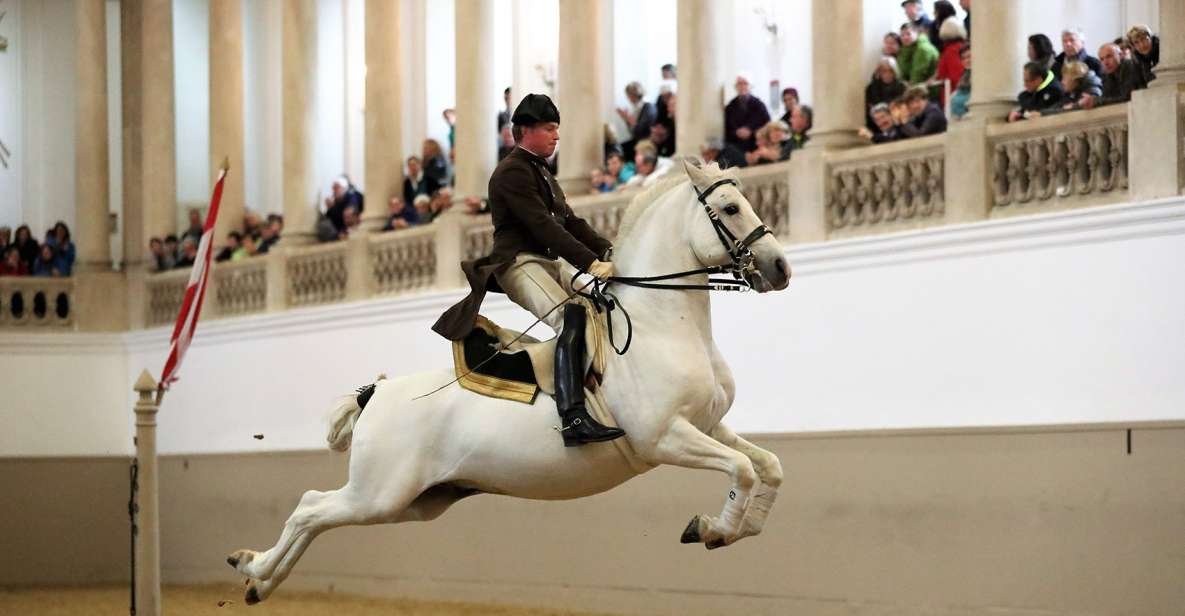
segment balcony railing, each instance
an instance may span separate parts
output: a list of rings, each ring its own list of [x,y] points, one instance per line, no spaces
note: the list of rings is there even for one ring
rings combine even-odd
[[[944,189],[945,134],[837,152],[827,156],[826,216],[829,238],[918,228],[942,223],[945,209]]]
[[[58,329],[69,328],[73,325],[74,295],[74,278],[33,277],[0,277],[0,327],[6,328],[41,329]]]

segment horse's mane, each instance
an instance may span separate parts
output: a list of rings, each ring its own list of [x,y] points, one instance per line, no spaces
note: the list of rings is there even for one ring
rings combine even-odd
[[[616,238],[622,238],[627,237],[647,207],[654,202],[661,196],[675,187],[690,182],[689,178],[682,170],[680,161],[676,161],[677,168],[673,169],[663,178],[635,195],[631,200],[619,224]],[[700,167],[710,178],[735,177],[735,171],[731,169],[723,170],[714,162]]]

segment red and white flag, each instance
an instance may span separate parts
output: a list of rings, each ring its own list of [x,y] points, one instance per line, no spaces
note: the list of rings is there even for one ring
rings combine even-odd
[[[163,370],[159,386],[161,390],[167,390],[171,384],[177,380],[176,372],[195,332],[205,294],[210,266],[214,230],[224,183],[228,170],[228,165],[224,161],[215,185],[195,260],[188,282],[185,294],[171,338],[170,351]]]

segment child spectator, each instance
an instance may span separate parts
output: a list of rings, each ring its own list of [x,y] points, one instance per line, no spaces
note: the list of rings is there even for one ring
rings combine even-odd
[[[1053,72],[1044,70],[1040,64],[1035,62],[1026,63],[1023,72],[1024,90],[1018,94],[1018,107],[1010,112],[1007,119],[1011,122],[1040,116],[1044,112],[1058,108],[1064,103],[1065,93],[1060,82],[1054,78]]]

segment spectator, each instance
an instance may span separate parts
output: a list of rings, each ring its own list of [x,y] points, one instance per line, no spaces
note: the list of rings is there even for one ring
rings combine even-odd
[[[463,201],[465,205],[466,211],[469,215],[475,215],[490,214],[489,201],[481,197],[473,196],[467,196]]]
[[[1063,66],[1068,60],[1075,60],[1086,63],[1096,74],[1101,75],[1103,71],[1102,65],[1099,59],[1087,54],[1085,50],[1085,40],[1084,33],[1079,29],[1066,29],[1062,33],[1063,52],[1056,56],[1052,69],[1056,78],[1060,80]]]
[[[422,157],[423,173],[434,182],[438,188],[449,185],[451,181],[451,167],[438,142],[434,139],[427,139],[423,142]]]
[[[746,154],[746,162],[750,165],[757,165],[777,162],[789,159],[792,151],[795,147],[789,136],[790,126],[780,120],[773,120],[764,127],[758,131],[758,148],[751,152]]]
[[[657,117],[657,111],[655,105],[644,100],[645,90],[639,82],[633,81],[626,86],[625,93],[630,104],[629,108],[620,107],[616,110],[618,115],[627,126],[630,132],[630,138],[622,144],[622,150],[627,157],[631,157],[637,142],[649,137],[651,129]]]
[[[627,162],[623,154],[619,152],[612,152],[606,158],[606,171],[613,176],[614,185],[625,184],[635,173],[634,162]]]
[[[431,198],[429,195],[417,194],[413,202],[413,206],[422,224],[431,222]]]
[[[721,160],[721,154],[723,147],[721,140],[717,139],[711,139],[701,145],[700,150],[700,155],[705,164],[716,163],[723,168],[726,166],[725,161]]]
[[[913,86],[905,93],[904,100],[910,118],[900,126],[902,134],[910,138],[942,133],[947,129],[947,120],[941,108],[937,105],[929,101],[927,89],[923,86]]]
[[[655,123],[660,123],[666,125],[669,131],[673,132],[675,117],[675,110],[674,106],[675,98],[675,82],[665,82],[660,86],[659,95],[655,103],[656,112]]]
[[[499,137],[499,145],[497,159],[500,161],[514,151],[516,145],[513,136],[511,126],[508,122],[500,128]]]
[[[425,174],[419,157],[412,155],[407,160],[407,172],[404,179],[403,188],[403,198],[406,203],[414,203],[416,196],[420,195],[429,196],[441,187],[435,180]]]
[[[57,256],[58,266],[62,276],[71,276],[72,268],[76,258],[76,248],[72,242],[68,226],[63,221],[58,221],[47,236],[47,243],[53,247]]]
[[[237,231],[230,231],[227,235],[225,246],[219,252],[215,257],[215,262],[222,262],[229,261],[233,258],[235,254],[242,246],[242,234]]]
[[[658,157],[654,154],[652,150],[644,149],[637,149],[635,161],[637,172],[627,183],[619,187],[619,190],[636,187],[643,187],[652,185],[655,178],[662,174],[657,172],[658,168]]]
[[[440,188],[433,195],[428,205],[427,216],[423,219],[428,222],[432,222],[446,211],[452,207],[452,192],[450,188],[446,186]]]
[[[1088,109],[1105,105],[1130,101],[1132,91],[1147,88],[1142,68],[1134,61],[1121,59],[1119,46],[1110,43],[1102,46],[1099,50],[1103,74],[1102,81],[1103,85],[1101,97],[1096,97],[1085,95],[1081,97],[1080,106]]]
[[[966,40],[966,31],[956,19],[956,12],[953,5],[947,0],[936,0],[934,3],[934,11],[935,15],[932,25],[927,33],[931,41],[935,43],[940,52],[945,49],[947,42],[942,36],[942,27],[948,20],[953,21],[961,27],[964,33],[961,40]]]
[[[915,28],[915,33],[929,33],[933,25],[933,21],[926,14],[921,0],[905,0],[901,5],[908,18],[908,23],[912,24]],[[909,43],[903,41],[903,47]]]
[[[153,236],[150,240],[149,245],[150,253],[153,259],[153,263],[155,267],[155,271],[162,271],[169,268],[165,264],[163,243],[161,239]]]
[[[725,142],[737,147],[743,152],[749,152],[756,148],[755,132],[771,120],[764,102],[750,94],[750,81],[743,75],[738,75],[735,84],[737,96],[728,103],[724,110]]]
[[[270,214],[267,223],[262,229],[260,235],[260,241],[258,245],[258,254],[266,254],[280,239],[283,227],[283,217],[277,214]]]
[[[887,103],[902,96],[906,89],[906,85],[900,79],[896,60],[889,56],[884,56],[878,63],[865,92],[866,120],[866,127],[872,131],[876,126],[871,115],[871,109],[877,105]]]
[[[668,63],[661,66],[661,76],[664,81],[673,81],[677,79],[676,72],[676,67],[672,64]]]
[[[944,44],[941,54],[936,75],[936,80],[949,82],[949,86],[953,91],[960,82],[965,69],[961,57],[961,50],[967,39],[967,34],[961,22],[956,19],[947,19],[941,25],[940,36]],[[940,103],[945,104],[945,99],[940,97]],[[945,93],[945,87],[939,91]]]
[[[181,242],[181,251],[173,268],[181,268],[192,267],[195,262],[197,254],[197,243],[190,237],[185,237]]]
[[[966,14],[964,21],[964,27],[968,35],[968,41],[971,34],[971,0],[960,0],[960,5]]]
[[[449,127],[448,138],[449,148],[450,152],[455,150],[455,133],[456,113],[454,108],[447,108],[442,111],[442,117],[448,126]],[[429,161],[429,158],[425,153],[424,159]],[[437,143],[437,147],[439,148],[439,143]]]
[[[63,274],[60,268],[56,252],[52,246],[47,243],[40,246],[38,256],[35,260],[30,272],[32,276],[39,277],[61,277]]]
[[[339,239],[346,239],[348,235],[357,231],[361,221],[360,211],[355,206],[348,206],[343,215],[346,226],[345,231],[339,235]]]
[[[933,78],[937,70],[939,52],[930,42],[925,34],[920,33],[915,25],[907,23],[901,26],[900,33],[902,41],[902,47],[898,57],[898,65],[901,78],[909,85],[915,85],[927,83]]]
[[[244,213],[243,231],[243,235],[248,235],[255,236],[259,235],[262,229],[262,224],[259,215],[252,211],[248,210]]]
[[[861,137],[870,141],[875,144],[886,143],[904,138],[899,128],[894,122],[889,105],[884,103],[880,103],[871,108],[870,115],[875,125],[875,130],[871,130],[865,127],[861,127],[858,132]]]
[[[6,254],[8,246],[12,243],[12,231],[10,227],[4,226],[0,226],[0,258]]]
[[[1048,70],[1052,70],[1055,62],[1055,56],[1052,41],[1044,34],[1039,33],[1028,36],[1028,57],[1030,62],[1035,62],[1044,66]]]
[[[1064,103],[1065,93],[1060,82],[1054,76],[1052,71],[1043,69],[1042,64],[1031,62],[1026,64],[1023,70],[1023,77],[1024,89],[1018,96],[1018,107],[1010,112],[1007,119],[1011,122],[1040,116],[1043,112],[1060,107]]]
[[[950,108],[952,115],[956,118],[960,119],[965,116],[968,111],[967,106],[969,101],[971,90],[971,47],[969,42],[961,46],[960,53],[960,57],[964,70],[956,88],[952,95]]]
[[[654,144],[658,157],[672,157],[675,152],[675,137],[664,123],[656,123],[651,127],[650,141]]]
[[[196,208],[191,208],[188,212],[188,220],[189,224],[187,228],[182,234],[180,239],[192,238],[195,242],[199,242],[203,233],[203,223],[200,210]]]
[[[176,267],[179,256],[179,244],[177,236],[171,234],[165,237],[163,247],[164,265],[164,269],[172,269]]]
[[[1132,49],[1133,54],[1132,58],[1139,66],[1143,74],[1145,83],[1149,83],[1156,78],[1153,70],[1159,63],[1160,44],[1158,36],[1154,35],[1148,26],[1142,25],[1136,25],[1128,30],[1127,39]]]
[[[357,211],[362,211],[364,202],[364,195],[354,187],[347,176],[343,175],[336,179],[332,186],[332,195],[325,200],[326,208],[325,215],[333,225],[335,229],[339,234],[345,230],[346,226],[344,215],[347,208],[352,207]],[[246,234],[253,236],[258,232]]]
[[[26,276],[30,273],[27,266],[21,258],[19,249],[13,244],[7,246],[3,252],[3,260],[0,264],[0,276]]]
[[[503,93],[504,105],[503,109],[498,112],[497,119],[497,128],[500,134],[501,134],[503,127],[509,127],[512,113],[511,108],[511,87],[506,87]]]
[[[408,204],[400,197],[394,196],[389,199],[388,210],[388,218],[386,223],[383,228],[383,231],[389,231],[403,229],[420,224],[420,218],[419,213],[414,206]]]
[[[890,32],[883,35],[882,56],[889,57],[898,58],[902,45],[902,41],[900,35],[895,32]]]
[[[795,108],[789,123],[790,133],[788,137],[788,141],[791,145],[790,150],[802,149],[809,140],[809,132],[813,125],[813,109],[808,105],[800,105]]]
[[[34,238],[28,225],[21,225],[16,229],[13,244],[17,249],[21,259],[26,269],[31,269],[39,253],[39,246]]]
[[[232,262],[246,258],[257,256],[260,254],[255,236],[251,235],[244,235],[242,238],[242,243],[232,256]],[[350,210],[354,210],[351,206]]]
[[[1092,72],[1085,63],[1073,61],[1068,63],[1063,67],[1061,84],[1065,95],[1063,110],[1080,109],[1083,96],[1098,97],[1102,95],[1102,80]]]
[[[790,120],[790,116],[793,109],[799,105],[799,95],[797,89],[792,87],[788,87],[782,90],[782,98],[783,106],[785,111],[780,120],[788,125]]]
[[[616,187],[616,181],[614,176],[605,169],[601,168],[594,168],[590,173],[590,185],[593,193],[601,193],[613,191]]]

